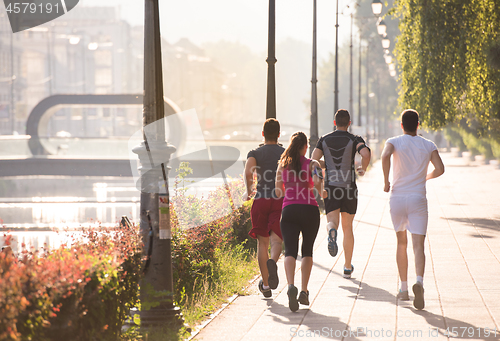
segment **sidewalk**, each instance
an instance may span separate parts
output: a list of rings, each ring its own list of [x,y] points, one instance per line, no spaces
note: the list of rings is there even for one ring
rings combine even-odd
[[[490,165],[465,166],[465,160],[442,154],[447,172],[441,177],[428,182],[429,226],[426,242],[425,309],[419,312],[413,308],[411,287],[415,281],[414,260],[409,237],[409,281],[411,301],[405,302],[395,300],[399,285],[395,258],[396,240],[389,213],[388,194],[383,192],[383,180],[380,162],[375,163],[370,171],[358,184],[360,196],[358,210],[354,224],[355,246],[353,260],[355,270],[351,279],[344,279],[342,275],[344,256],[342,252],[342,232],[339,233],[339,253],[334,259],[327,252],[326,218],[322,220],[322,225],[315,243],[314,262],[309,288],[310,294],[310,307],[303,306],[295,313],[289,311],[283,257],[278,263],[280,283],[270,299],[265,299],[259,291],[255,280],[248,296],[240,296],[200,331],[194,340],[261,340],[329,339],[342,340],[437,340],[456,339],[479,340],[500,340],[500,170]],[[296,285],[300,284],[300,263],[297,263]],[[445,336],[447,328],[451,335]],[[452,331],[459,333],[454,338]]]

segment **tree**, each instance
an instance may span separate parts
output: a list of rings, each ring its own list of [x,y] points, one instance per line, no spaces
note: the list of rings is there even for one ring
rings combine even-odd
[[[422,125],[435,129],[464,119],[469,125],[477,126],[478,136],[500,136],[500,69],[499,65],[500,33],[500,3],[496,0],[397,0],[392,14],[400,18],[400,34],[396,47],[396,54],[401,74],[400,105],[405,108],[414,108],[420,113]]]

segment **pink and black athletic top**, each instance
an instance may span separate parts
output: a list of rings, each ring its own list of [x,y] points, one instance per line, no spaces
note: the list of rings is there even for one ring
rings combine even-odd
[[[288,205],[295,204],[302,204],[318,206],[314,193],[314,183],[309,168],[311,159],[301,156],[301,170],[298,176],[294,170],[284,169],[282,173],[283,181],[285,189],[285,194],[283,204],[283,208]]]

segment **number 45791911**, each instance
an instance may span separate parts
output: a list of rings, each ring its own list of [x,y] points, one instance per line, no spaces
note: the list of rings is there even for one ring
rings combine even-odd
[[[6,9],[7,13],[13,13],[17,14],[22,13],[40,14],[47,13],[52,13],[52,11],[59,14],[59,2],[54,5],[50,2],[45,4],[41,3],[37,5],[36,3],[27,3],[9,3]]]
[[[452,327],[445,330],[443,334],[448,337],[461,337],[459,338],[468,337],[470,338],[475,337],[487,337],[492,336],[496,337],[499,332],[496,328],[492,329],[488,328],[475,328],[471,326],[469,327]]]

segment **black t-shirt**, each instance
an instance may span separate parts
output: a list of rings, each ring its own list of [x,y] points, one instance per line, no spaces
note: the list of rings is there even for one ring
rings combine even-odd
[[[365,142],[361,136],[355,135],[343,130],[337,130],[321,137],[318,142],[316,148],[322,150],[326,166],[326,173],[325,184],[333,186],[342,187],[346,188],[355,186],[355,180],[354,157],[356,152],[356,148],[359,143],[363,143],[365,146]]]
[[[257,192],[255,198],[268,198],[275,197],[275,192],[274,194],[276,171],[278,166],[278,162],[285,149],[281,146],[276,144],[266,144],[248,152],[247,159],[251,157],[255,158],[257,165]]]

